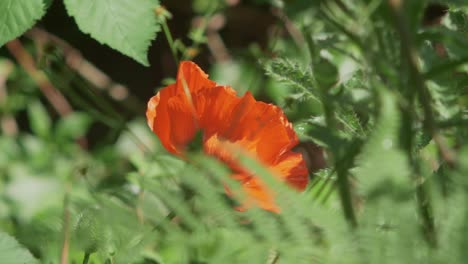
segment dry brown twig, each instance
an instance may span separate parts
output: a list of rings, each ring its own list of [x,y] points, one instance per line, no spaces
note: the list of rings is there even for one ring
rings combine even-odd
[[[38,86],[41,91],[53,107],[61,116],[65,116],[72,112],[73,110],[71,106],[66,99],[53,85],[49,80],[44,72],[38,69],[33,58],[25,49],[21,42],[17,39],[7,42],[6,46],[9,51],[29,75]]]
[[[115,82],[106,74],[96,67],[90,62],[84,58],[80,52],[66,41],[42,29],[35,27],[24,34],[38,43],[51,43],[60,48],[63,52],[65,56],[65,63],[82,77],[88,81],[98,89],[107,91],[111,97],[117,100],[125,100],[130,96],[127,87],[121,84]]]
[[[272,14],[281,20],[284,24],[284,26],[287,31],[298,47],[302,47],[304,46],[306,42],[304,37],[302,33],[298,27],[292,22],[284,12],[282,9],[278,8],[273,8],[272,10]]]
[[[33,58],[27,51],[19,40],[15,39],[7,43],[6,46],[9,51],[21,66],[28,74],[37,85],[43,94],[58,114],[63,117],[68,115],[73,112],[73,108],[65,97],[54,86],[50,81],[47,76],[44,72],[38,69]],[[87,149],[87,142],[86,138],[80,138],[76,141],[83,149]]]
[[[0,63],[0,104],[5,104],[7,101],[8,93],[7,89],[6,84],[8,77],[12,72],[14,68],[13,64],[10,61],[6,60]],[[5,135],[9,136],[13,136],[17,134],[18,130],[18,126],[13,116],[5,112],[4,115],[0,117],[0,125],[1,129]]]

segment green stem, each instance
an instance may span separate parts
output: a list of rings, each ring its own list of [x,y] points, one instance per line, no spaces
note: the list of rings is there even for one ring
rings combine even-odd
[[[60,260],[61,258],[60,264],[64,264],[68,263],[69,252],[70,242],[70,208],[69,210],[70,197],[69,197],[71,190],[71,182],[68,182],[65,187],[65,193],[63,203],[63,227],[62,225],[63,240],[61,253]]]
[[[177,50],[174,44],[174,41],[171,33],[168,26],[166,19],[164,19],[162,23],[162,27],[167,40],[173,57],[177,65],[179,62],[179,60],[177,54]]]
[[[349,17],[355,20],[356,18],[355,13],[350,9],[348,7],[345,3],[340,0],[334,0],[335,4],[341,9],[343,13],[347,15]]]
[[[352,197],[350,189],[351,188],[348,176],[347,171],[346,169],[338,169],[337,172],[337,181],[340,198],[342,206],[345,216],[346,219],[351,226],[352,228],[356,228],[358,224],[357,221],[352,202]]]
[[[89,252],[85,252],[82,264],[88,264],[88,262],[90,258],[91,253]]]
[[[403,111],[404,118],[404,127],[406,136],[404,144],[408,154],[413,171],[413,179],[416,184],[416,199],[420,215],[422,219],[422,226],[426,239],[431,246],[437,247],[437,238],[430,200],[430,195],[426,185],[423,181],[421,174],[421,170],[418,158],[415,156],[414,143],[414,135],[412,125],[414,118],[413,112],[415,97],[417,96],[422,106],[424,114],[424,126],[432,135],[435,140],[438,136],[433,115],[433,110],[431,104],[432,99],[426,86],[418,65],[418,56],[416,51],[406,22],[406,18],[402,12],[401,5],[390,2],[389,5],[396,23],[396,28],[400,36],[401,40],[402,63],[407,67],[409,74],[409,88],[413,87],[416,89],[409,89],[407,93],[411,98],[407,107],[406,111]]]
[[[340,198],[344,214],[346,219],[352,228],[356,228],[358,224],[353,205],[353,201],[351,193],[351,187],[348,176],[348,169],[351,167],[346,164],[351,161],[346,162],[343,157],[347,157],[338,149],[330,149],[332,156],[334,166],[337,171],[337,181]],[[328,95],[328,91],[324,87],[320,87],[318,81],[313,80],[315,86],[321,91],[320,96],[327,126],[330,131],[336,131],[338,126],[335,114],[333,98]],[[313,40],[309,33],[305,38],[308,45],[311,63],[312,65],[317,64],[315,57],[317,54]],[[348,152],[349,156],[352,156]]]
[[[319,9],[318,15],[320,16],[331,25],[340,31],[344,34],[352,41],[362,50],[365,50],[365,46],[358,35],[357,35],[353,32],[349,30],[338,22],[336,21],[323,10]]]

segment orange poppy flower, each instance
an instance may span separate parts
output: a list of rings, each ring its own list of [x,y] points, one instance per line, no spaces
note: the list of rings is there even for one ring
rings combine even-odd
[[[170,152],[177,155],[182,155],[199,130],[202,135],[203,148],[206,153],[216,157],[226,163],[233,171],[232,177],[240,182],[248,197],[243,203],[244,208],[255,206],[278,213],[279,209],[274,200],[274,195],[257,176],[253,175],[239,164],[232,153],[234,148],[239,149],[256,159],[270,169],[273,174],[290,186],[298,190],[304,190],[308,182],[308,173],[303,156],[290,150],[298,143],[298,139],[291,125],[280,108],[271,104],[256,101],[249,91],[242,97],[237,96],[235,91],[231,87],[218,85],[212,81],[208,77],[195,63],[188,61],[180,62],[176,82],[162,89],[149,100],[146,113],[148,125],[159,138],[163,146]]]

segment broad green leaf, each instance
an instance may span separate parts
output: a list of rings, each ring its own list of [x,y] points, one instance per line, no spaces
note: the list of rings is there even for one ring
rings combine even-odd
[[[32,256],[28,250],[23,247],[12,237],[5,233],[0,232],[0,255],[1,263],[16,264],[30,264],[37,263],[36,259]]]
[[[0,0],[0,47],[9,41],[19,36],[34,25],[37,20],[41,18],[44,14],[44,5],[42,0]]]
[[[100,0],[66,0],[64,1],[68,14],[74,18],[80,30],[91,35],[96,40],[134,59],[143,65],[148,66],[147,52],[152,40],[155,39],[156,35],[160,28],[154,10],[159,4],[157,0]]]

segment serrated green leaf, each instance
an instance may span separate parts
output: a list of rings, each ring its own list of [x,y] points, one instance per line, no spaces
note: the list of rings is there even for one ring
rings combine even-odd
[[[66,0],[64,1],[68,14],[74,18],[80,30],[91,35],[96,40],[134,59],[143,65],[148,66],[147,52],[152,40],[155,39],[157,33],[160,29],[157,18],[154,12],[154,8],[160,3],[156,0],[102,0],[98,1],[92,0]]]
[[[0,3],[0,47],[9,41],[19,36],[34,25],[37,20],[41,18],[44,14],[44,5],[42,0],[2,0]]]
[[[352,109],[339,109],[337,115],[337,119],[343,128],[343,131],[346,136],[350,137],[355,136],[360,137],[364,137],[366,134],[365,130],[362,126],[358,116],[356,112]]]
[[[269,75],[278,81],[297,89],[303,92],[305,92],[313,98],[318,100],[320,97],[317,89],[314,85],[313,79],[310,73],[306,70],[302,68],[299,64],[286,59],[276,59],[271,61],[264,65],[265,70],[267,75]]]
[[[94,209],[85,209],[79,214],[77,223],[75,228],[72,233],[74,240],[80,250],[91,253],[95,252],[101,248],[104,243],[106,238],[104,233],[104,229],[101,222],[97,219],[98,211]]]
[[[32,256],[28,250],[23,247],[12,237],[6,234],[7,233],[0,232],[0,258],[2,263],[15,264],[30,264],[37,263],[36,259]]]

